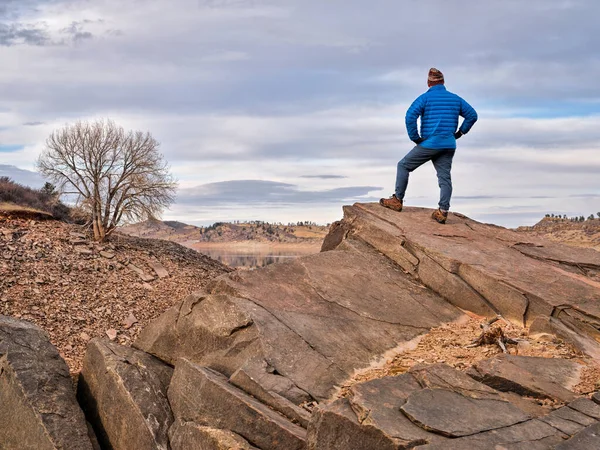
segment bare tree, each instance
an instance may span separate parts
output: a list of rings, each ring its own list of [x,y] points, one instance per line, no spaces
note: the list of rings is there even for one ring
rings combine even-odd
[[[38,170],[55,184],[64,193],[76,195],[78,204],[89,213],[95,240],[104,240],[116,227],[119,223],[156,217],[173,202],[177,185],[170,173],[168,165],[159,152],[159,142],[148,132],[126,131],[112,121],[99,120],[92,122],[78,122],[55,131],[48,137],[45,148],[37,161]]]

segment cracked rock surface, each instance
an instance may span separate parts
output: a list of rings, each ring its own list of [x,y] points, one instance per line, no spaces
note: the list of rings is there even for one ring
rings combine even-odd
[[[209,293],[195,294],[173,308],[143,331],[134,345],[172,364],[180,356],[230,376],[245,365],[248,360],[258,358],[266,360],[276,373],[316,400],[325,400],[335,391],[335,387],[350,377],[354,371],[368,366],[387,351],[420,335],[439,324],[460,319],[463,315],[458,309],[418,283],[392,262],[362,242],[349,242],[344,248],[305,257],[253,271],[241,272],[219,278],[208,287]],[[287,389],[277,393],[293,401],[298,399],[298,391]]]
[[[383,208],[377,204],[358,204],[344,207],[344,219],[335,225],[336,230],[324,243],[324,250],[333,249],[349,241],[357,240],[368,244],[395,262],[426,286],[460,308],[487,316],[499,314],[519,325],[528,327],[536,320],[547,320],[550,316],[558,327],[566,328],[562,337],[577,346],[589,355],[600,361],[600,253],[591,249],[576,249],[492,225],[479,223],[459,214],[451,214],[445,226],[430,220],[430,211],[422,208],[407,208],[400,213]]]
[[[445,226],[430,220],[430,210],[408,207],[400,214],[373,204],[357,204],[344,208],[344,219],[333,225],[320,253],[253,271],[243,271],[222,275],[178,303],[142,331],[133,349],[124,349],[106,341],[91,341],[80,387],[80,398],[97,430],[114,430],[98,436],[128,436],[119,447],[111,439],[105,448],[126,448],[134,441],[138,448],[232,448],[336,450],[461,449],[506,449],[599,448],[600,394],[581,389],[591,375],[589,361],[600,361],[600,253],[575,250],[499,227],[478,223],[458,214],[451,214]],[[355,383],[348,382],[427,339],[427,332],[499,316],[521,336],[537,334],[570,347],[562,359],[489,355],[486,349],[472,349],[488,356],[460,365],[438,358],[423,365],[424,358],[388,376]],[[95,409],[109,411],[101,420],[88,413]],[[128,430],[118,428],[124,423],[136,423]]]
[[[88,434],[85,419],[77,404],[68,368],[56,349],[50,342],[47,334],[35,325],[4,316],[0,316],[0,449],[38,449],[43,450],[64,449],[92,449],[92,444]]]
[[[140,351],[101,339],[93,339],[88,346],[78,384],[78,398],[88,420],[92,424],[102,448],[119,449],[125,450],[134,448],[164,450],[169,449],[168,438],[169,427],[174,420],[167,398],[167,392],[173,369],[152,356]]]

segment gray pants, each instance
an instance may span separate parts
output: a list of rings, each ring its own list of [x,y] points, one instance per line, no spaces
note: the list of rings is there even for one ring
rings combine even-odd
[[[451,168],[453,158],[455,153],[455,149],[429,149],[417,145],[398,163],[397,172],[395,194],[398,199],[403,200],[408,183],[409,173],[428,161],[432,161],[437,173],[440,195],[439,208],[444,211],[448,211],[450,207],[450,201],[452,193]]]

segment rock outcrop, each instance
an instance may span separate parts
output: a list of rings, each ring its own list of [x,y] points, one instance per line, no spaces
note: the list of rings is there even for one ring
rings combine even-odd
[[[143,449],[169,450],[168,433],[173,417],[167,398],[167,392],[173,369],[152,356],[140,351],[118,345],[106,340],[93,339],[88,346],[78,384],[78,398],[89,421],[94,428],[99,441],[103,448],[110,448],[116,450]]]
[[[445,226],[432,221],[427,210],[411,207],[398,214],[373,204],[344,207],[345,219],[333,225],[320,253],[260,269],[225,274],[175,305],[142,331],[132,350],[101,339],[90,342],[79,384],[79,398],[104,448],[230,449],[296,450],[503,449],[599,448],[600,393],[583,395],[577,386],[595,370],[590,362],[600,363],[600,255],[594,251],[579,251],[451,214]],[[536,358],[514,355],[493,356],[486,348],[473,364],[418,364],[403,368],[402,373],[358,382],[366,369],[378,367],[389,358],[418,343],[432,329],[450,328],[472,321],[471,317],[499,318],[525,333],[574,345],[584,353],[571,350],[568,357],[578,360]]]
[[[353,241],[339,249],[252,271],[235,273],[218,279],[208,287],[209,293],[194,294],[172,309],[143,331],[134,346],[172,364],[181,357],[231,376],[252,361],[266,361],[281,381],[268,381],[279,387],[266,386],[266,390],[272,390],[294,402],[302,395],[321,401],[329,398],[340,384],[352,376],[355,371],[367,367],[388,351],[426,332],[432,327],[461,318],[462,313],[438,295],[423,287],[389,260],[362,242]]]
[[[422,208],[407,208],[400,214],[373,204],[356,204],[344,207],[344,220],[335,224],[331,234],[324,242],[323,250],[335,249],[349,241],[365,242],[396,263],[426,286],[460,308],[488,316],[499,314],[519,325],[529,327],[536,319],[545,320],[550,316],[557,325],[567,330],[560,336],[578,345],[577,336],[583,336],[587,345],[579,347],[589,355],[600,361],[600,254],[594,250],[574,248],[528,236],[496,226],[479,223],[459,214],[451,214],[446,225],[440,225],[430,219],[430,211]]]
[[[79,450],[93,449],[84,416],[77,403],[67,365],[50,342],[46,333],[35,325],[0,315],[0,449]]]

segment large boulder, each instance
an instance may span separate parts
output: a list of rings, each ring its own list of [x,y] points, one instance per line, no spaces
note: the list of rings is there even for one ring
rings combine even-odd
[[[277,450],[281,449],[300,450],[305,448],[306,431],[286,418],[228,382],[227,378],[210,369],[199,366],[181,358],[177,363],[168,395],[175,416],[179,421],[192,422],[200,425],[232,432],[242,437],[250,443],[264,450]]]
[[[134,345],[172,364],[180,356],[230,376],[253,360],[264,360],[280,380],[276,385],[289,387],[281,390],[265,387],[294,402],[306,396],[321,401],[330,397],[337,387],[355,372],[381,360],[385,353],[443,323],[460,319],[463,315],[459,310],[415,281],[394,263],[364,243],[354,241],[336,250],[266,267],[261,270],[234,273],[217,279],[206,293],[199,293],[189,297],[166,313],[142,332]],[[254,377],[270,385],[274,382],[273,377]]]
[[[499,314],[521,326],[528,326],[537,318],[551,317],[575,335],[589,336],[584,349],[590,356],[600,357],[600,281],[597,274],[600,270],[600,253],[590,249],[576,249],[525,235],[497,226],[479,223],[459,214],[451,214],[446,225],[441,225],[430,219],[431,210],[409,207],[398,213],[374,204],[356,204],[344,207],[344,219],[333,228],[330,238],[326,239],[324,249],[335,249],[349,241],[359,240],[368,244],[396,263],[426,286],[461,308],[484,315]],[[566,331],[563,337],[573,340]]]
[[[89,421],[94,428],[100,443],[103,447],[116,450],[143,449],[169,450],[168,437],[169,427],[174,420],[167,397],[167,390],[174,370],[151,355],[101,339],[94,339],[89,342],[78,384],[78,397]]]
[[[92,450],[92,445],[88,433],[84,415],[77,403],[68,367],[55,348],[49,341],[47,334],[35,325],[4,316],[0,316],[0,448],[13,450],[26,449],[53,450],[57,449]]]

